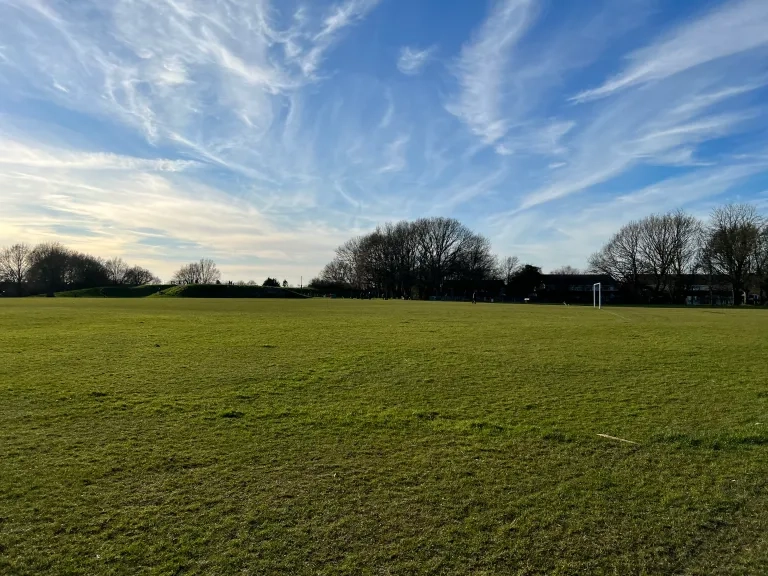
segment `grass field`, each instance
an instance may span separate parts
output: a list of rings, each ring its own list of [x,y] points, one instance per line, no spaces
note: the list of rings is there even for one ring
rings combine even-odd
[[[334,300],[157,300],[36,299],[0,302],[0,574],[763,574],[768,572],[768,312],[759,310],[612,309]],[[631,440],[633,444],[603,438],[598,433]]]

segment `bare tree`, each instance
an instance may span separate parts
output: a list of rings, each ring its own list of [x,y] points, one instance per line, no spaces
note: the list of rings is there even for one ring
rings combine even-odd
[[[657,298],[666,290],[673,265],[675,248],[673,224],[672,216],[655,214],[640,220],[640,236],[639,251],[644,271],[654,278],[653,292]]]
[[[100,287],[109,283],[109,274],[104,261],[100,258],[86,254],[74,252],[70,252],[67,261],[67,265],[65,273],[65,283],[69,289],[92,287]]]
[[[420,250],[420,261],[421,275],[424,287],[429,294],[439,295],[442,291],[445,280],[456,265],[464,243],[468,241],[472,233],[456,219],[442,218],[425,218],[418,220],[415,224]]]
[[[610,276],[615,280],[631,288],[634,295],[638,295],[640,275],[645,271],[640,249],[642,230],[641,222],[633,221],[622,227],[599,252],[592,255],[589,260],[589,270],[593,272],[602,273]]]
[[[397,293],[401,296],[411,297],[412,291],[418,280],[418,272],[417,268],[419,256],[419,244],[415,228],[410,222],[401,221],[394,225],[388,224],[385,230],[393,257],[395,273],[394,281]]]
[[[108,260],[105,264],[108,274],[109,280],[112,284],[119,285],[124,283],[126,274],[128,272],[129,268],[125,261],[121,258],[115,257]]]
[[[37,246],[33,249],[29,257],[30,261],[30,267],[28,272],[31,282],[51,296],[57,291],[64,289],[67,285],[67,272],[71,255],[70,251],[58,243],[45,243]]]
[[[755,269],[755,255],[758,251],[764,221],[752,204],[730,204],[716,209],[712,213],[706,236],[706,252],[716,272],[729,278],[734,294],[734,302],[739,305],[741,293],[746,290],[750,275]]]
[[[671,270],[672,276],[669,288],[671,297],[673,302],[682,302],[689,285],[688,278],[692,277],[698,270],[701,259],[701,246],[700,241],[702,230],[702,224],[698,219],[679,210],[669,215],[672,229],[672,263]]]
[[[328,284],[341,285],[353,285],[352,274],[351,276],[350,270],[346,263],[337,257],[324,267],[320,275],[319,280]]]
[[[217,267],[216,263],[213,260],[202,258],[198,264],[200,277],[198,283],[203,284],[214,284],[221,280],[221,274]]]
[[[492,253],[490,241],[483,236],[475,234],[468,234],[461,244],[449,278],[468,281],[475,285],[494,276],[496,272],[497,264],[495,257]]]
[[[509,285],[513,277],[520,267],[520,259],[516,256],[507,256],[500,261],[500,276],[504,281],[505,285]]]
[[[198,263],[191,263],[180,268],[174,275],[172,281],[174,284],[181,285],[191,285],[200,284],[201,275]]]
[[[759,236],[754,257],[754,270],[756,278],[756,283],[760,296],[760,298],[764,303],[768,297],[768,221],[763,226]]]
[[[127,269],[124,275],[123,280],[125,284],[133,286],[139,286],[151,284],[160,284],[159,279],[150,271],[139,266],[135,266]]]
[[[16,296],[23,296],[24,289],[31,263],[30,257],[32,250],[28,245],[22,243],[11,246],[0,251],[0,281],[4,280],[15,285]]]
[[[448,281],[452,290],[466,291],[482,283],[499,277],[497,260],[491,251],[490,242],[482,236],[475,234],[456,220],[445,218],[425,218],[414,222],[385,223],[369,234],[351,239],[337,249],[335,258],[325,266],[319,277],[311,282],[313,286],[351,290],[373,291],[386,296],[411,297],[417,287],[421,297],[442,293]],[[512,260],[511,267],[516,267],[516,260]]]
[[[336,279],[344,278],[343,283],[348,284],[353,287],[359,289],[364,288],[363,284],[364,270],[364,263],[361,246],[362,237],[351,238],[336,250],[336,265],[333,271]]]
[[[387,281],[390,277],[391,271],[387,269],[389,264],[385,237],[378,228],[374,232],[362,237],[359,242],[356,260],[356,275],[361,286],[367,289],[387,289]]]
[[[569,265],[566,265],[551,271],[550,274],[557,275],[578,275],[582,273],[579,269]]]
[[[219,282],[221,278],[221,274],[214,261],[207,259],[202,259],[198,262],[189,264],[184,266],[174,274],[172,282],[179,285],[212,284]]]
[[[686,291],[686,282],[696,270],[701,261],[700,246],[701,223],[694,217],[679,210],[666,214],[649,216],[641,220],[631,222],[620,229],[602,249],[590,258],[590,270],[607,274],[625,285],[633,287],[635,294],[639,292],[641,275],[651,278],[650,286],[655,297],[680,302]]]

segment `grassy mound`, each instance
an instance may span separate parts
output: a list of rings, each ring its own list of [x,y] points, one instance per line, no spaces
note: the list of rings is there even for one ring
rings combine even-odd
[[[81,298],[143,298],[157,294],[171,287],[167,285],[147,285],[134,287],[126,286],[114,286],[98,288],[93,288],[56,293],[56,297]]]
[[[77,298],[135,298],[158,297],[187,298],[303,298],[311,297],[311,293],[307,289],[301,290],[295,290],[281,288],[254,286],[206,285],[179,286],[165,285],[148,285],[136,287],[115,286],[109,287],[84,289],[57,293],[56,297]]]
[[[272,287],[250,286],[215,285],[191,285],[189,286],[174,286],[158,292],[156,296],[161,297],[190,298],[304,298],[308,296],[296,292],[289,289]]]

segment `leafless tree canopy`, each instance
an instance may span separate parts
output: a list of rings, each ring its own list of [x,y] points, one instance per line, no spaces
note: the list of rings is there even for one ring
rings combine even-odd
[[[139,284],[151,282],[160,282],[151,272],[139,267],[129,268],[122,259],[116,258],[106,261],[100,258],[70,250],[57,242],[40,244],[32,248],[24,244],[18,244],[0,250],[0,283],[10,284],[12,288],[11,294],[19,295],[48,293],[84,288],[103,287],[114,283]]]
[[[754,264],[754,269],[758,284],[761,297],[765,299],[768,295],[768,224],[764,224],[755,247]]]
[[[323,270],[320,277],[312,283],[347,287],[356,290],[373,290],[392,296],[411,296],[416,291],[420,297],[442,294],[447,281],[470,290],[484,281],[499,278],[501,274],[512,275],[519,267],[517,258],[509,258],[501,262],[492,254],[489,240],[471,231],[454,218],[424,218],[413,222],[387,223],[369,234],[351,239],[337,249],[336,256]]]
[[[200,259],[199,265],[200,275],[200,284],[212,284],[221,280],[221,274],[216,264],[212,259]]]
[[[636,290],[639,284],[639,275],[645,272],[645,265],[641,257],[641,248],[642,226],[641,222],[633,221],[620,228],[600,251],[592,255],[589,259],[589,271],[609,275],[617,281]]]
[[[550,272],[551,274],[560,275],[578,275],[582,273],[579,269],[569,265],[567,265],[559,268],[555,269]]]
[[[213,260],[207,259],[202,259],[198,262],[183,266],[180,270],[175,273],[172,280],[174,284],[182,285],[213,284],[221,280],[221,274]]]
[[[46,243],[35,247],[30,256],[30,273],[35,283],[44,288],[47,293],[51,294],[65,286],[72,275],[68,274],[71,252],[58,243]]]
[[[116,285],[127,284],[126,277],[129,267],[123,260],[122,258],[116,257],[106,261],[105,265],[108,273],[110,282]]]
[[[599,251],[590,256],[585,272],[607,274],[638,301],[683,302],[697,273],[718,278],[720,285],[729,284],[738,303],[744,293],[758,293],[764,302],[768,299],[768,222],[752,204],[730,204],[715,209],[705,223],[682,211],[650,215],[622,226]],[[522,266],[515,256],[500,258],[493,254],[488,238],[474,232],[455,219],[435,217],[384,224],[368,234],[352,238],[337,248],[334,257],[309,285],[338,287],[351,291],[370,291],[392,296],[420,297],[441,296],[451,291],[470,292],[484,286],[493,286],[511,296],[516,290],[523,294],[542,285],[540,269],[531,265]],[[150,271],[139,266],[130,266],[121,258],[103,259],[73,251],[53,241],[32,247],[21,243],[0,249],[0,295],[38,294],[113,284],[140,285],[161,282]],[[172,278],[175,284],[210,284],[220,282],[221,274],[215,262],[205,258],[180,268]],[[551,272],[562,275],[578,274],[580,270],[567,265]]]
[[[681,297],[684,291],[683,279],[695,272],[700,247],[699,242],[701,224],[697,219],[679,211],[661,215],[655,214],[638,221],[631,222],[620,229],[598,253],[592,255],[589,260],[589,270],[606,274],[637,291],[640,275],[652,278],[651,289],[654,297],[659,298],[667,294],[673,301]]]
[[[22,243],[11,246],[0,251],[0,281],[5,281],[15,285],[15,290],[18,295],[22,295],[25,282],[26,282],[31,264],[31,255],[32,249],[27,245]]]
[[[675,303],[684,299],[687,279],[697,272],[727,278],[738,298],[742,292],[753,288],[765,297],[767,289],[768,227],[765,220],[751,204],[731,204],[714,209],[707,224],[682,211],[650,216],[639,221],[631,222],[620,229],[603,248],[589,259],[590,270],[607,274],[625,285],[637,289],[640,276],[652,278],[650,288],[655,298],[667,297]]]
[[[200,275],[197,262],[182,266],[175,274],[172,279],[172,284],[185,285],[192,285],[200,283]]]
[[[504,281],[505,285],[509,285],[516,272],[520,269],[521,265],[519,258],[515,256],[508,256],[501,259],[499,263],[499,275]]]
[[[738,294],[747,287],[750,276],[765,273],[761,256],[763,240],[766,233],[766,222],[753,205],[745,204],[731,204],[715,209],[712,213],[704,235],[706,259],[716,272],[728,277],[732,284],[734,291]]]
[[[160,280],[150,271],[144,268],[137,266],[127,268],[127,269],[123,277],[125,284],[133,286],[140,286],[152,284],[160,284]]]

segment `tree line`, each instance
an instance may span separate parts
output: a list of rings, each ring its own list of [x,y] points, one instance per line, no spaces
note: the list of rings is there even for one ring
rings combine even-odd
[[[683,303],[692,284],[705,276],[710,284],[727,282],[737,304],[749,293],[758,294],[762,301],[768,300],[768,220],[751,204],[730,204],[716,208],[705,221],[679,210],[629,222],[612,235],[600,250],[589,257],[586,272],[611,277],[627,296],[626,301]],[[511,297],[525,297],[543,287],[541,269],[511,256],[501,257],[493,254],[490,241],[453,218],[437,217],[383,224],[368,234],[352,238],[336,249],[335,256],[309,285],[321,291],[425,299],[431,297],[467,297],[476,291]],[[0,249],[0,291],[17,295],[39,294],[112,285],[160,284],[160,279],[144,267],[128,265],[122,258],[103,259],[69,249],[57,243],[45,243],[32,247],[23,243]],[[205,258],[181,267],[173,276],[171,284],[219,284],[222,276],[215,262]],[[566,265],[551,274],[572,275],[582,272]],[[276,277],[265,280],[263,286],[281,286]]]
[[[310,286],[321,290],[372,293],[386,297],[426,298],[434,296],[441,297],[449,293],[457,295],[489,288],[494,284],[504,283],[511,287],[534,271],[534,267],[521,267],[518,259],[514,257],[500,258],[492,253],[490,241],[485,237],[472,231],[456,219],[439,217],[388,223],[378,227],[371,233],[353,238],[337,248],[334,259],[325,266],[320,275],[310,282]]]
[[[643,219],[627,223],[618,230],[601,249],[589,258],[589,270],[609,275],[628,291],[633,299],[642,301],[684,303],[686,295],[697,275],[706,277],[711,290],[714,283],[728,283],[738,305],[748,293],[757,294],[762,302],[768,297],[768,220],[751,204],[728,204],[714,209],[707,220],[703,221],[682,211],[651,215]]]
[[[601,249],[588,259],[587,273],[604,275],[613,279],[627,295],[626,301],[683,303],[697,275],[707,275],[711,287],[714,280],[729,282],[737,304],[742,294],[755,292],[764,302],[768,296],[768,221],[751,204],[731,204],[714,209],[708,220],[703,221],[681,210],[663,214],[654,214],[622,226]],[[543,287],[541,268],[528,264],[522,265],[516,256],[499,257],[493,253],[488,239],[472,231],[455,219],[437,217],[386,224],[365,235],[354,237],[337,248],[335,256],[309,285],[324,291],[372,293],[388,297],[424,298],[467,295],[478,290],[513,297],[525,297]],[[581,274],[580,270],[566,265],[550,274],[570,275]]]
[[[149,270],[140,266],[131,266],[119,257],[106,259],[78,252],[54,242],[40,244],[36,246],[20,243],[0,249],[0,295],[21,296],[43,294],[52,295],[58,292],[110,286],[139,286],[151,284],[159,285],[163,281]],[[222,276],[217,264],[211,259],[204,258],[199,261],[182,266],[173,276],[170,283],[174,285],[219,284]],[[282,284],[275,278],[268,277],[261,285],[267,287],[288,287],[288,282],[283,280]],[[257,282],[248,282],[252,287]],[[247,285],[244,281],[236,285]]]
[[[0,250],[0,283],[9,286],[13,294],[20,296],[31,294],[52,294],[62,291],[116,285],[141,285],[161,282],[152,272],[139,266],[130,266],[120,258],[104,259],[72,250],[55,243],[43,243],[33,247],[23,243],[16,244]]]
[[[212,259],[203,258],[199,262],[195,262],[182,266],[172,277],[171,284],[178,285],[220,284],[222,275],[216,263]],[[277,278],[267,277],[260,286],[267,287],[280,287],[287,288],[288,284],[287,280],[283,280],[282,285]],[[229,282],[230,285],[245,286],[254,286],[258,284],[254,281],[247,282],[243,281]]]

